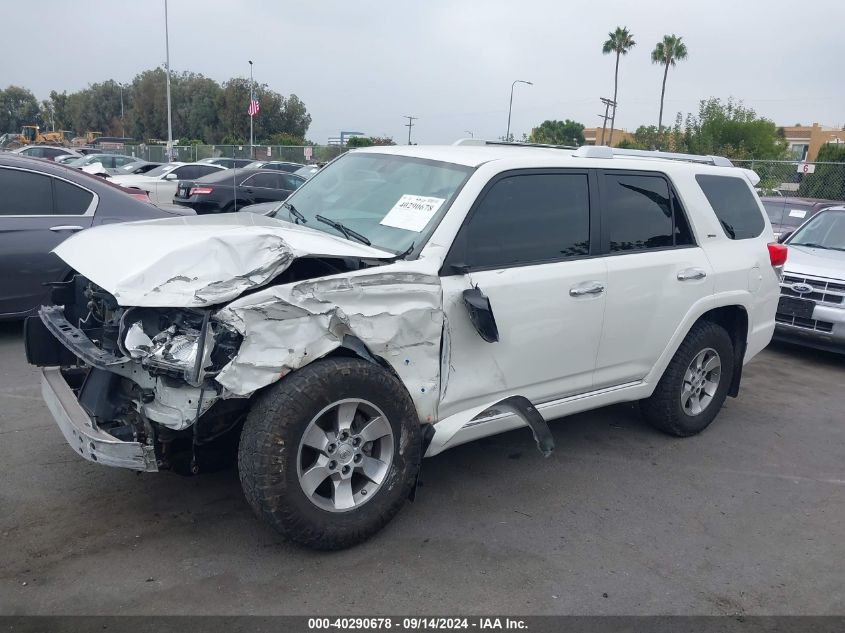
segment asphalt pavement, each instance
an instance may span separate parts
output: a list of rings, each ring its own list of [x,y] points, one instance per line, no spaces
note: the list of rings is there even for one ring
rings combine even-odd
[[[0,323],[0,614],[563,614],[845,614],[845,358],[783,345],[768,348],[747,367],[740,398],[730,399],[712,426],[698,437],[676,440],[646,426],[631,403],[558,420],[551,425],[557,448],[547,460],[537,451],[529,431],[522,429],[456,448],[424,462],[418,495],[383,532],[363,545],[341,552],[317,553],[287,543],[255,518],[242,497],[235,469],[188,479],[168,473],[142,475],[85,462],[69,448],[41,400],[37,371],[24,362],[20,323]]]

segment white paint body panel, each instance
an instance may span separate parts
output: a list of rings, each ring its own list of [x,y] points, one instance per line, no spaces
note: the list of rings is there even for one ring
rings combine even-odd
[[[449,386],[442,396],[440,415],[446,416],[491,400],[499,400],[514,394],[522,395],[535,403],[591,390],[596,354],[601,336],[605,307],[604,294],[571,297],[568,290],[581,283],[595,282],[607,285],[607,269],[604,259],[596,258],[486,271],[442,278],[445,310],[447,321],[450,354],[443,382]],[[471,323],[461,294],[464,290],[477,285],[489,297],[499,332],[499,341],[491,344],[480,338]]]

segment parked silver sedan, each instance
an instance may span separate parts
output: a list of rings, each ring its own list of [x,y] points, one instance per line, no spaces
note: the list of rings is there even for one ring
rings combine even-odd
[[[776,317],[776,327],[775,338],[787,340],[816,348],[845,353],[845,206],[826,208],[806,222],[785,241],[788,247],[788,256],[781,285],[781,296]]]

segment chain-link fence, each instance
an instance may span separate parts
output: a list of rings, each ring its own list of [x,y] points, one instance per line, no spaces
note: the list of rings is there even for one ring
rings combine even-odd
[[[845,201],[845,163],[827,162],[806,162],[750,160],[732,160],[734,165],[754,170],[761,178],[757,188],[761,196],[776,196],[810,198],[837,201]]]
[[[232,158],[251,158],[255,160],[275,160],[302,163],[320,163],[330,161],[348,149],[335,145],[321,145],[305,146],[257,145],[251,146],[246,145],[202,145],[176,146],[172,148],[174,161],[191,162],[207,158],[225,157]],[[108,153],[119,153],[134,156],[140,159],[156,162],[166,162],[166,145],[126,145],[123,150],[112,150]]]

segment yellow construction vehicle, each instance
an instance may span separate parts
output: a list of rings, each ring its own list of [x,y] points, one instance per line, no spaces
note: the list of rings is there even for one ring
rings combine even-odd
[[[65,135],[62,131],[42,133],[38,125],[23,125],[20,135],[7,137],[5,144],[7,148],[11,148],[18,147],[30,144],[43,144],[66,145],[67,143]]]

